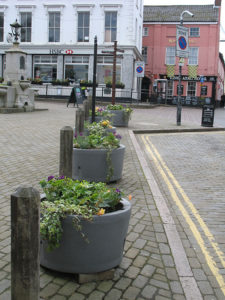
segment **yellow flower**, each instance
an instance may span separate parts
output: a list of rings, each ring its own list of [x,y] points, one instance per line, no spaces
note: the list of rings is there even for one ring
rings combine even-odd
[[[97,215],[100,215],[98,216],[103,215],[105,214],[105,209],[101,208],[98,212]]]
[[[132,195],[129,195],[128,198],[130,202],[132,199]]]

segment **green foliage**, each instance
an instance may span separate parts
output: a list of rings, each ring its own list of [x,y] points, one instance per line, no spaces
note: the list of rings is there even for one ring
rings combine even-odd
[[[62,234],[63,231],[61,221],[69,215],[73,215],[73,222],[77,230],[83,235],[79,217],[89,220],[91,220],[93,216],[99,214],[100,211],[109,212],[115,211],[121,200],[122,194],[118,189],[114,188],[109,189],[105,183],[92,183],[85,181],[74,181],[69,178],[49,176],[48,180],[42,180],[40,184],[47,198],[41,202],[41,215],[40,230],[42,238],[47,241],[49,250],[59,247]]]

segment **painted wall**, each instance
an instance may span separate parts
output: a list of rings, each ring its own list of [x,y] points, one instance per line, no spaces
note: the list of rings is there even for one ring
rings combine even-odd
[[[145,75],[152,80],[159,78],[159,74],[167,75],[166,62],[166,47],[176,47],[176,24],[152,24],[144,23],[143,27],[148,27],[148,36],[143,36],[143,47],[147,47],[147,63],[145,69]],[[224,83],[224,72],[219,65],[219,24],[188,24],[184,22],[183,26],[190,28],[191,27],[199,27],[200,37],[189,37],[189,47],[198,47],[198,59],[197,76],[216,76],[222,78]],[[186,58],[184,65],[182,68],[182,75],[188,75],[188,61]],[[203,84],[208,86],[208,96],[211,96],[212,92],[212,82],[206,82]],[[175,63],[175,75],[179,74],[178,56]],[[200,98],[200,92],[201,86],[199,81],[197,87],[196,96]],[[178,82],[174,81],[174,95],[176,96],[177,87]],[[186,96],[187,88],[186,89],[187,81],[184,85],[184,91],[183,96]],[[220,93],[217,92],[216,99],[220,101]]]

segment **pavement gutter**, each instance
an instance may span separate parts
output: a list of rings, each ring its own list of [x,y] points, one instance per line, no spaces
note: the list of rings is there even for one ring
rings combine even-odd
[[[134,147],[138,158],[153,196],[155,202],[162,220],[163,224],[171,250],[179,277],[187,300],[202,299],[201,293],[198,287],[190,266],[181,240],[174,221],[172,215],[171,215],[165,200],[157,184],[140,147],[133,131],[129,129],[129,134]]]

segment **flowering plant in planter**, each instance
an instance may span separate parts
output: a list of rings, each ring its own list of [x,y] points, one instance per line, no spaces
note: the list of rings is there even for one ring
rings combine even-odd
[[[114,127],[115,126],[128,126],[128,122],[131,118],[131,114],[133,111],[131,107],[124,105],[119,104],[115,105],[111,104],[106,107],[106,109],[110,111],[109,112],[113,114],[112,119]]]
[[[109,131],[103,126],[99,123],[93,123],[84,128],[87,130],[87,134],[80,133],[79,135],[75,135],[73,143],[73,148],[84,149],[89,149],[93,151],[94,149],[99,150],[105,150],[106,156],[107,174],[106,181],[110,181],[114,173],[114,169],[112,161],[112,154],[117,148],[120,153],[121,147],[120,143],[121,135],[117,134],[116,131],[112,132]],[[103,165],[103,159],[100,164]],[[75,177],[73,179],[81,179]],[[105,122],[104,125],[109,123]],[[102,178],[101,181],[105,181]],[[124,150],[121,151],[124,153]],[[82,178],[85,179],[87,178]]]
[[[45,198],[41,201],[41,210],[40,231],[42,239],[48,241],[48,249],[51,250],[60,246],[60,241],[63,231],[62,224],[62,220],[68,216],[73,214],[73,223],[77,231],[79,231],[85,238],[80,225],[80,217],[87,220],[92,220],[94,215],[103,215],[107,213],[113,212],[122,208],[121,200],[122,198],[122,194],[120,190],[116,188],[109,188],[106,184],[101,182],[97,183],[92,183],[85,181],[72,180],[63,176],[59,177],[49,176],[47,180],[45,179],[41,180],[40,184],[45,194]]]
[[[106,120],[106,118],[110,118],[112,115],[106,108],[102,107],[97,107],[96,105],[95,110],[95,116],[104,117]],[[89,113],[90,117],[92,115],[92,111],[90,109]]]

